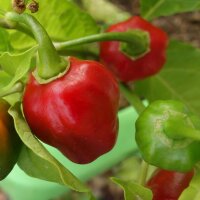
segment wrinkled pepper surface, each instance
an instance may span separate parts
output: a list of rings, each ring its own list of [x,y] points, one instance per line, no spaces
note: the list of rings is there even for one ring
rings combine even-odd
[[[168,41],[168,38],[165,32],[142,18],[138,16],[134,16],[129,19],[125,21],[115,24],[111,26],[107,29],[107,32],[123,32],[133,30],[140,30],[148,32],[150,37],[150,48],[148,52],[144,55],[140,57],[136,58],[127,55],[121,51],[120,42],[116,41],[106,41],[100,43],[100,58],[103,63],[115,74],[118,79],[124,82],[134,81],[146,78],[157,73],[163,66],[165,62],[166,58],[166,49]]]
[[[192,114],[182,102],[170,100],[164,101],[160,100],[152,103],[143,111],[139,117],[136,122],[136,141],[143,157],[145,161],[160,168],[170,170],[178,171],[182,172],[191,170],[194,166],[200,159],[200,131],[200,119],[196,116]]]
[[[39,139],[48,144],[57,148],[67,157],[73,162],[81,164],[89,163],[112,149],[116,141],[118,130],[118,120],[117,116],[119,97],[119,91],[117,82],[115,78],[104,66],[97,62],[80,60],[70,56],[69,61],[70,67],[68,71],[64,76],[46,84],[39,84],[32,75],[26,87],[23,99],[23,109],[25,117],[32,131]]]

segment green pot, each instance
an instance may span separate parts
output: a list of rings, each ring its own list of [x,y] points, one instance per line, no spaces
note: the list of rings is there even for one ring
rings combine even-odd
[[[45,145],[50,152],[65,166],[75,175],[82,180],[86,181],[97,175],[102,173],[132,154],[136,151],[137,147],[134,139],[135,125],[135,121],[137,117],[135,110],[131,107],[124,109],[119,112],[119,134],[117,142],[113,150],[97,159],[97,160],[89,164],[85,165],[74,164],[68,160],[59,152],[54,148]],[[30,177],[27,175],[16,165],[13,170],[6,179],[0,182],[0,186],[9,196],[13,200],[47,200],[58,197],[69,190],[68,188],[57,184],[45,181]]]

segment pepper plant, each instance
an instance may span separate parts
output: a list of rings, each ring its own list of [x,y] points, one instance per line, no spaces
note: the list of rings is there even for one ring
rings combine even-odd
[[[110,151],[115,146],[119,128],[118,111],[120,91],[138,114],[138,118],[135,124],[136,131],[129,140],[137,141],[138,149],[136,155],[142,159],[138,180],[124,180],[113,176],[112,180],[124,189],[125,199],[163,200],[168,198],[181,200],[198,198],[199,190],[195,189],[199,187],[200,133],[199,73],[200,61],[200,50],[188,44],[168,38],[166,32],[153,24],[152,20],[157,17],[170,15],[183,12],[200,10],[200,3],[196,0],[176,0],[172,1],[166,0],[141,0],[140,16],[131,16],[105,0],[96,1],[92,0],[82,1],[82,6],[85,10],[73,1],[61,0],[40,0],[36,1],[22,0],[6,0],[0,2],[0,121],[1,140],[0,157],[0,179],[5,179],[16,163],[27,174],[36,178],[58,183],[79,192],[87,194],[89,199],[95,199],[89,187],[82,182],[62,164],[45,148],[44,143],[56,148],[71,161],[82,165],[92,162]],[[160,168],[147,183],[147,177],[149,165]],[[98,12],[94,12],[91,8],[99,3]]]

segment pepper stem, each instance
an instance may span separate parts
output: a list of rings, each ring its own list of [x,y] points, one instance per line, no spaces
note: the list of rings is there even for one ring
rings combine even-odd
[[[133,93],[125,84],[121,83],[119,85],[121,93],[123,94],[126,99],[135,109],[138,114],[138,115],[146,108],[142,101],[140,100],[139,96]],[[139,174],[138,179],[138,183],[142,185],[145,185],[147,176],[148,174],[149,166],[150,165],[143,160],[142,160],[140,173]]]
[[[61,51],[69,49],[71,47],[95,42],[108,41],[119,41],[121,42],[120,47],[121,51],[132,59],[136,59],[143,56],[147,53],[149,52],[149,44],[150,42],[149,35],[147,32],[139,30],[130,30],[126,32],[114,32],[102,33],[84,37],[77,39],[69,41],[61,42],[54,43],[56,50]],[[15,21],[24,23],[31,28],[30,21],[28,24],[22,20],[17,19],[19,18],[23,18],[24,15],[29,15],[27,14],[23,14],[19,16],[16,17],[16,13],[9,13],[5,15],[8,16],[6,17],[12,21]],[[20,26],[13,25],[12,28],[15,28],[23,32],[28,33],[26,32],[28,31]],[[34,28],[31,29],[35,37],[36,34],[38,35],[37,31],[33,30]],[[37,23],[36,22],[41,26],[37,20],[35,19],[34,23]],[[0,26],[7,27],[5,24],[0,24]],[[43,32],[48,36],[46,32],[43,28],[42,26]],[[29,33],[28,34],[29,36],[33,36]],[[33,18],[31,15],[28,16]],[[51,47],[53,46],[52,44]],[[55,52],[55,47],[54,50]]]
[[[62,51],[64,49],[75,46],[80,45],[96,42],[105,41],[122,41],[121,45],[123,48],[124,53],[127,54],[132,57],[135,57],[143,55],[149,51],[149,34],[146,32],[138,30],[131,30],[133,31],[121,32],[114,32],[102,33],[84,37],[79,39],[71,40],[73,41],[68,41],[57,43],[55,43],[55,46],[58,51]]]
[[[120,82],[119,87],[121,92],[129,103],[133,106],[138,114],[140,114],[145,108],[144,104],[143,103],[138,96],[139,95],[134,94],[133,91],[130,90],[125,84],[121,83]]]
[[[182,139],[187,138],[195,140],[200,140],[200,130],[196,130],[196,129],[186,124],[184,119],[168,119],[164,124],[164,131],[167,136],[173,139]]]
[[[144,160],[142,160],[140,173],[139,174],[138,183],[141,185],[145,185],[148,173],[149,166],[148,162],[147,164]]]
[[[12,12],[8,12],[5,16],[7,20],[8,20],[25,24],[30,29],[39,45],[38,49],[39,57],[39,65],[36,70],[36,77],[37,75],[42,79],[47,80],[53,78],[51,77],[57,76],[61,73],[62,73],[66,70],[67,62],[60,58],[55,48],[52,43],[52,42],[43,26],[32,16],[26,13],[20,15]]]

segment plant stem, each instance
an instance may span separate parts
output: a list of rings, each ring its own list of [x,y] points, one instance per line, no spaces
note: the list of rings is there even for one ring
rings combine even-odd
[[[143,160],[142,160],[140,173],[139,174],[138,183],[142,185],[145,185],[146,181],[146,178],[148,174],[149,164],[147,163]]]
[[[133,30],[134,31],[120,32],[114,32],[102,33],[84,37],[70,41],[61,42],[59,43],[55,43],[55,46],[58,51],[71,47],[79,45],[81,45],[95,42],[106,41],[120,41],[128,45],[129,50],[129,52],[131,48],[133,54],[143,54],[148,51],[149,44],[149,40],[148,33],[144,32],[145,31]]]
[[[22,92],[23,90],[23,84],[20,82],[16,83],[10,90],[6,90],[6,91],[0,93],[0,97],[4,97],[12,94]]]
[[[134,107],[138,114],[140,114],[145,108],[144,104],[142,102],[138,96],[139,95],[137,95],[130,90],[125,84],[121,83],[119,84],[120,90],[129,103]]]
[[[97,53],[92,51],[89,49],[80,50],[78,49],[70,49],[69,47],[69,49],[58,51],[59,53],[59,55],[63,55],[63,56],[67,55],[71,55],[81,57],[88,58],[89,60],[89,58],[94,60],[98,60],[99,58],[98,54]]]
[[[54,43],[54,47],[52,43],[48,45],[48,49],[56,48],[59,51],[63,51],[75,46],[80,45],[97,42],[104,41],[121,41],[120,47],[122,52],[131,58],[135,59],[139,57],[144,55],[149,52],[149,33],[139,30],[132,30],[125,32],[112,32],[96,34],[69,41],[61,42]],[[26,24],[27,26],[23,26],[19,23],[15,24],[8,24],[7,20],[1,19],[0,26],[10,29],[16,29],[20,31],[25,33],[31,37],[35,37],[35,38],[41,47],[39,39],[44,38],[43,43],[44,44],[50,43],[50,39],[43,27],[39,23],[37,20],[30,15],[24,14],[19,15],[15,13],[6,13],[6,18],[12,21],[19,22]],[[51,63],[58,62],[54,52],[54,56],[48,56],[52,58]],[[43,73],[42,71],[42,76],[39,72],[39,74],[43,79],[45,74],[49,77],[48,73]],[[48,55],[51,52],[46,51]],[[42,50],[39,55],[44,51]],[[55,68],[51,71],[55,71]],[[60,71],[65,68],[60,67],[62,68]]]
[[[200,141],[200,130],[196,130],[196,129],[190,126],[185,123],[184,119],[179,119],[178,117],[176,118],[167,120],[164,125],[164,131],[167,136],[173,139],[182,139],[186,138]]]
[[[145,108],[144,104],[142,102],[139,97],[128,88],[125,84],[121,83],[119,84],[120,90],[129,103],[133,106],[138,114],[139,115]],[[148,173],[149,164],[142,160],[140,173],[139,174],[138,179],[138,183],[142,185],[145,185],[146,182],[146,178]]]
[[[55,48],[52,43],[52,42],[43,26],[32,16],[26,13],[20,15],[12,12],[8,12],[10,13],[6,13],[6,19],[12,21],[22,23],[26,25],[30,30],[33,34],[35,38],[39,45],[38,51],[39,53],[39,59],[40,63],[38,67],[37,68],[37,75],[41,78],[45,80],[51,79],[52,77],[57,76],[61,73],[62,73],[66,70],[67,62],[60,58]]]
[[[53,43],[57,51],[63,52],[71,48],[72,47],[85,44],[96,42],[105,41],[119,41],[123,42],[121,46],[127,47],[129,52],[131,51],[131,54],[134,54],[134,58],[140,55],[143,55],[148,52],[148,39],[146,33],[136,30],[137,31],[122,32],[102,33],[84,37],[77,39],[69,41]],[[11,29],[15,29],[19,31],[24,33],[33,38],[34,36],[32,32],[25,26],[22,25],[18,23],[14,24],[9,23],[4,19],[0,19],[0,26],[4,28]]]

